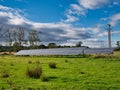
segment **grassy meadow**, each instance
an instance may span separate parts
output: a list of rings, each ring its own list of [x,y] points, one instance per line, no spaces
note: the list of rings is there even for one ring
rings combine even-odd
[[[69,57],[65,56],[62,57],[58,56],[59,57],[53,56],[25,56],[4,55],[0,55],[0,90],[120,90],[120,53],[118,52],[112,55],[103,56],[99,55],[87,56],[83,58],[84,57],[73,56]],[[28,68],[32,69],[33,68],[34,68],[39,65],[42,69],[42,74],[41,78],[43,76],[45,77],[45,81],[40,78],[32,78],[28,77],[26,73]],[[56,64],[56,68],[50,68],[49,65],[50,62],[54,62]]]

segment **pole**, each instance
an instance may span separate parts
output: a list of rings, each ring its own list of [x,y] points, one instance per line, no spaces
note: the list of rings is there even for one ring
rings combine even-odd
[[[108,24],[108,47],[111,48],[111,24]]]

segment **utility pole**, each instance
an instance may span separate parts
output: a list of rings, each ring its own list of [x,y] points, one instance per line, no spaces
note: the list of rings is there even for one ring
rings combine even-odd
[[[108,47],[111,48],[111,24],[108,24]]]

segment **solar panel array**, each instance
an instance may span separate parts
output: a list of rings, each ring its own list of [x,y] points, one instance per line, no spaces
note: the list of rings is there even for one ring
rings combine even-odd
[[[41,49],[27,50],[21,50],[14,55],[75,55],[84,54],[82,53],[87,54],[111,54],[114,50],[114,48],[87,48],[82,47],[78,48],[62,48],[48,49]]]
[[[114,49],[115,48],[90,48],[92,49],[87,49],[85,50],[85,54],[109,54],[113,53]]]

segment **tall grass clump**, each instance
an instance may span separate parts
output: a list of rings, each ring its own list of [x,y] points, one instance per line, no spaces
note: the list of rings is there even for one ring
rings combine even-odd
[[[36,68],[30,69],[28,66],[26,73],[26,74],[28,77],[37,79],[41,77],[42,73],[42,68],[39,66],[34,67]]]
[[[97,59],[101,58],[105,58],[109,56],[101,54],[95,54],[91,56],[93,57],[91,58]]]
[[[5,70],[2,72],[2,78],[8,78],[10,76],[8,72]]]
[[[4,78],[8,78],[9,77],[9,73],[6,71],[5,70],[2,74],[3,79]]]
[[[66,64],[68,61],[69,60],[65,60]]]
[[[41,79],[43,82],[47,82],[48,81],[48,77],[47,77],[43,75],[42,74]]]
[[[28,64],[32,64],[32,61],[29,61]]]
[[[49,62],[49,64],[48,64],[50,68],[51,68],[55,69],[56,67],[56,63],[54,62]]]

